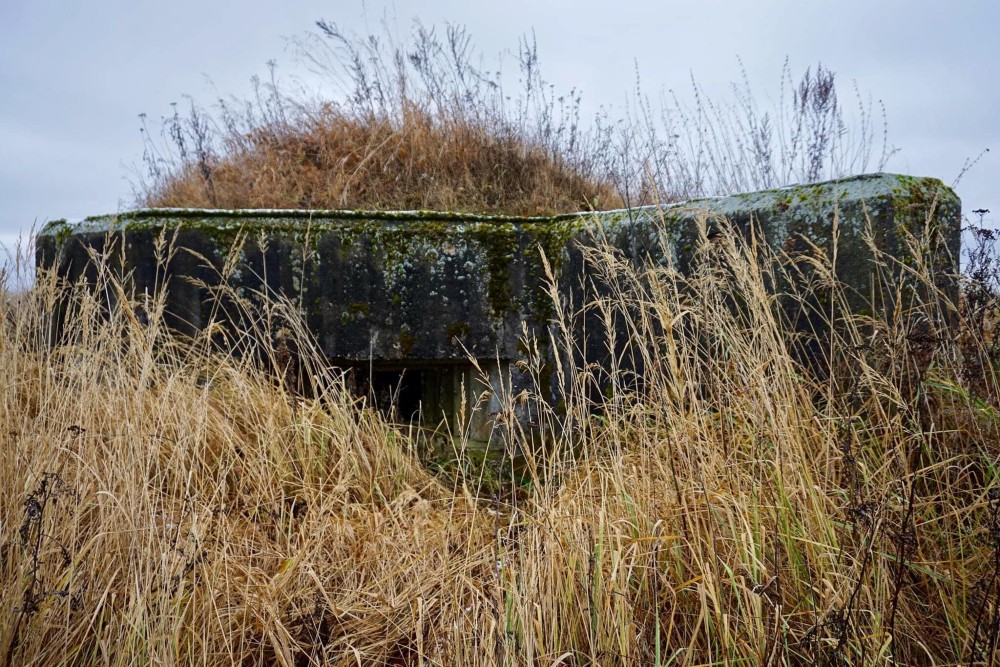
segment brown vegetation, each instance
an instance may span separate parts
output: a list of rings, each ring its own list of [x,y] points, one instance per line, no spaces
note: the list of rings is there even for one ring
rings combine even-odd
[[[56,286],[49,275],[0,313],[0,451],[5,452],[0,501],[0,649],[11,664],[559,665],[848,664],[982,664],[995,661],[1000,633],[1000,497],[996,472],[1000,432],[995,354],[936,325],[954,314],[947,303],[914,301],[934,276],[909,274],[898,284],[885,284],[901,307],[878,318],[842,317],[847,299],[823,255],[812,258],[813,287],[784,296],[809,302],[809,289],[819,290],[837,314],[835,333],[825,344],[837,372],[826,381],[796,361],[797,339],[783,322],[783,309],[764,287],[794,265],[733,233],[708,240],[703,229],[700,259],[688,277],[659,267],[637,268],[602,248],[590,257],[594,277],[613,286],[612,295],[586,306],[632,322],[633,347],[647,369],[641,390],[617,369],[566,368],[566,414],[547,415],[564,433],[544,451],[516,441],[510,449],[528,453],[526,468],[513,473],[508,458],[483,463],[459,444],[441,476],[429,473],[413,432],[388,424],[328,369],[286,303],[271,303],[256,321],[286,321],[316,396],[303,399],[244,359],[211,346],[211,333],[185,344],[163,331],[160,296],[129,301],[126,285],[107,273],[98,291]],[[561,350],[578,345],[561,302],[555,324]],[[69,298],[62,338],[50,345],[53,304]],[[587,391],[598,371],[616,385],[603,399]],[[976,302],[995,314],[996,298]],[[284,340],[263,353],[279,358]],[[245,340],[268,341],[260,330]]]
[[[536,215],[623,205],[611,182],[587,174],[510,132],[460,119],[436,118],[418,107],[405,111],[400,119],[353,117],[337,105],[325,104],[298,120],[293,128],[260,128],[240,138],[240,148],[210,168],[210,176],[193,164],[186,165],[144,203],[156,207],[245,208],[309,208],[386,210],[439,210]]]
[[[344,35],[334,24],[320,21],[320,33],[300,43],[303,57],[340,93],[320,100],[279,84],[273,67],[269,81],[254,80],[255,94],[248,100],[221,100],[213,114],[192,102],[186,117],[177,110],[164,123],[162,143],[144,127],[146,175],[136,186],[136,203],[151,207],[426,209],[532,215],[637,206],[852,175],[868,169],[876,144],[871,104],[859,97],[855,126],[844,120],[832,73],[821,65],[794,83],[787,62],[782,74],[778,108],[762,112],[754,101],[745,73],[731,104],[716,103],[693,81],[694,108],[687,107],[672,91],[655,104],[639,89],[621,118],[605,109],[590,122],[581,118],[581,94],[574,89],[560,95],[541,76],[536,44],[523,40],[518,51],[519,90],[507,91],[503,74],[479,67],[469,36],[460,27],[448,26],[443,37],[417,23],[410,42],[398,45],[391,35],[356,37]],[[880,170],[890,154],[882,126],[881,153],[874,165]]]

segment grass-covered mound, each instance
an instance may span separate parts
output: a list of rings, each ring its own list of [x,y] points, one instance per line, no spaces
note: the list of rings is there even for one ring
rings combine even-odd
[[[222,102],[213,115],[192,103],[188,117],[176,114],[165,122],[172,150],[167,159],[148,141],[146,154],[150,178],[143,182],[137,199],[145,207],[304,208],[391,210],[436,210],[533,215],[623,206],[613,175],[600,157],[595,133],[579,124],[579,96],[557,99],[538,73],[536,52],[524,45],[519,56],[525,88],[515,100],[504,92],[498,75],[478,67],[467,34],[451,27],[444,38],[420,27],[408,45],[345,37],[333,24],[318,23],[325,40],[315,35],[306,56],[335,81],[336,95],[321,100],[295,92],[272,77],[268,83],[255,82],[256,97],[245,102]]]
[[[163,122],[162,135],[143,127],[146,172],[136,185],[136,204],[151,207],[294,208],[393,210],[425,209],[485,213],[537,215],[650,204],[826,180],[881,169],[890,155],[883,122],[879,146],[871,101],[858,96],[856,118],[845,117],[837,95],[834,73],[820,65],[795,81],[786,62],[775,109],[762,109],[754,100],[745,72],[731,102],[717,102],[692,81],[694,105],[686,105],[672,90],[653,97],[638,89],[619,111],[609,107],[587,118],[579,90],[559,91],[542,77],[538,50],[533,40],[522,40],[513,60],[517,72],[504,72],[503,60],[491,70],[461,27],[447,26],[442,32],[416,23],[411,38],[400,41],[394,33],[363,36],[346,35],[334,24],[320,20],[317,33],[297,42],[301,56],[328,85],[318,94],[278,79],[273,63],[270,79],[253,81],[255,93],[248,99],[221,100],[210,111],[192,101],[186,115],[177,110]]]

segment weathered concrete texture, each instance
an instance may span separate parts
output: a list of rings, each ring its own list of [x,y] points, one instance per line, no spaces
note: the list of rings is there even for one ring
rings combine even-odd
[[[37,264],[69,281],[96,279],[87,251],[107,252],[118,269],[130,274],[130,285],[139,295],[166,286],[168,323],[182,334],[193,334],[214,318],[231,321],[239,317],[197,283],[218,284],[221,277],[242,295],[280,294],[301,305],[303,315],[332,363],[348,365],[376,364],[387,369],[421,369],[421,384],[431,383],[423,403],[437,405],[434,411],[453,415],[456,392],[440,388],[455,381],[457,367],[473,399],[483,394],[466,363],[469,356],[491,363],[491,376],[510,366],[511,384],[504,391],[516,391],[528,381],[511,363],[521,358],[523,331],[545,340],[553,309],[545,287],[544,254],[562,290],[581,299],[578,287],[585,268],[578,245],[592,242],[594,229],[601,228],[611,243],[636,260],[649,256],[685,271],[697,245],[696,216],[726,216],[741,230],[755,222],[770,245],[793,250],[806,239],[822,248],[830,246],[835,211],[839,215],[838,276],[862,296],[873,292],[874,266],[863,236],[868,219],[877,245],[889,255],[908,261],[904,230],[923,238],[926,227],[941,244],[936,252],[939,268],[957,271],[960,239],[960,201],[939,180],[877,174],[811,185],[687,202],[671,206],[540,218],[523,218],[423,212],[379,213],[337,211],[149,209],[48,224],[37,238]],[[163,235],[173,252],[157,262],[157,241]],[[489,421],[485,416],[475,428],[480,437],[488,437]],[[584,347],[598,351],[602,346],[593,341]],[[435,374],[431,368],[453,369]]]
[[[38,239],[37,265],[54,269],[70,281],[85,275],[89,249],[104,253],[109,244],[125,244],[110,254],[113,262],[121,251],[136,290],[153,289],[158,278],[169,286],[169,322],[179,331],[190,334],[206,325],[216,306],[203,289],[191,286],[192,279],[216,284],[233,252],[240,257],[225,280],[243,294],[264,291],[283,294],[301,305],[326,354],[337,360],[465,360],[467,356],[509,358],[515,355],[521,320],[544,321],[548,312],[538,289],[544,276],[538,248],[542,247],[558,266],[573,236],[587,224],[586,216],[545,219],[461,216],[419,212],[386,214],[333,211],[259,211],[143,210],[91,218],[75,224],[60,221],[48,224]],[[154,261],[156,241],[165,229],[174,252],[162,268]]]

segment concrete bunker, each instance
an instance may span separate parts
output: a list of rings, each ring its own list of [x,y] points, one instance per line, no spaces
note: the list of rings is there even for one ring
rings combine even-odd
[[[697,242],[697,216],[725,216],[740,230],[755,224],[771,246],[794,249],[799,238],[823,250],[831,244],[835,218],[839,237],[837,275],[859,294],[869,294],[878,278],[866,237],[869,233],[880,251],[907,262],[909,233],[931,248],[939,275],[957,274],[960,246],[961,206],[953,191],[936,179],[874,174],[821,183],[637,209],[543,217],[482,216],[438,212],[146,209],[47,224],[37,239],[36,258],[39,270],[52,270],[63,282],[97,281],[90,253],[107,255],[136,295],[167,289],[167,324],[180,335],[192,335],[212,322],[237,327],[241,315],[221,307],[211,288],[222,284],[248,299],[280,296],[295,304],[329,362],[347,367],[400,417],[487,444],[502,437],[506,424],[498,417],[502,398],[530,389],[554,405],[560,392],[550,368],[557,355],[567,353],[548,344],[553,312],[547,269],[558,292],[579,305],[587,299],[583,248],[600,236],[633,262],[655,261],[685,271]],[[609,353],[600,326],[593,326],[580,346],[585,363],[605,363]],[[533,379],[523,367],[525,333],[541,343],[542,369]],[[529,433],[537,417],[530,401],[523,401],[514,417]],[[165,238],[173,248],[167,257],[160,251]]]

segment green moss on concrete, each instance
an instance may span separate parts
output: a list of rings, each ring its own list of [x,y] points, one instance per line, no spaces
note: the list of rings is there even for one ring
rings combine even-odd
[[[55,239],[56,244],[60,247],[71,237],[75,230],[75,226],[70,224],[66,219],[59,219],[48,222],[43,228],[39,234],[43,236],[50,236]]]
[[[405,358],[409,356],[413,349],[417,341],[416,337],[407,329],[400,330],[399,339],[399,346],[401,355]]]
[[[244,260],[262,245],[282,244],[294,290],[304,290],[324,253],[315,252],[320,238],[333,239],[340,253],[329,260],[364,268],[380,276],[380,298],[401,313],[420,305],[407,302],[418,294],[423,275],[435,281],[446,275],[457,275],[468,281],[452,298],[479,300],[487,310],[494,330],[515,315],[535,324],[547,324],[555,314],[547,288],[543,253],[558,281],[577,241],[588,243],[597,229],[634,262],[658,253],[657,261],[664,263],[695,252],[694,218],[702,215],[756,220],[773,246],[782,246],[798,235],[821,248],[829,245],[832,217],[844,201],[855,207],[849,216],[840,216],[842,239],[860,238],[865,228],[864,216],[859,213],[862,200],[881,216],[885,206],[899,232],[919,231],[939,194],[958,202],[938,180],[878,174],[856,178],[685,202],[664,207],[545,217],[486,216],[422,211],[388,212],[338,211],[149,209],[95,217],[73,224],[60,220],[47,224],[40,234],[60,248],[74,235],[138,232],[182,232],[181,242],[191,232],[206,242],[199,246],[213,262],[224,262],[238,246]],[[838,264],[867,266],[863,244],[842,243]],[[361,298],[343,307],[352,322],[367,316]],[[897,230],[875,225],[880,240],[895,240]]]
[[[902,176],[899,180],[899,186],[893,189],[892,197],[893,215],[897,228],[908,233],[919,234],[929,218],[934,212],[934,207],[945,203],[940,200],[946,194],[944,184],[937,179],[921,178]]]
[[[470,323],[462,321],[464,322],[455,322],[447,326],[445,330],[447,336],[449,340],[462,339],[469,335],[471,328]]]
[[[369,313],[369,304],[366,302],[353,302],[348,304],[347,311],[356,319],[360,317],[367,317]]]

